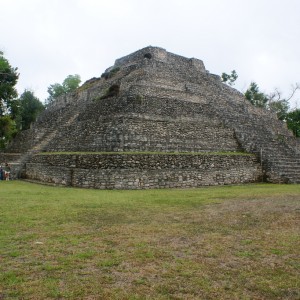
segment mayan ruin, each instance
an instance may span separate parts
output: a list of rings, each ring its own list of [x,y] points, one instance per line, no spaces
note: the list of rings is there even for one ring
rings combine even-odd
[[[278,120],[276,115],[251,105],[240,92],[222,83],[220,77],[209,73],[201,60],[172,54],[161,48],[149,46],[119,59],[98,78],[93,78],[86,82],[75,92],[62,97],[50,105],[40,116],[30,129],[23,131],[14,139],[5,152],[0,154],[2,160],[11,163],[13,176],[43,183],[98,189],[127,189],[180,188],[260,182],[285,183],[300,183],[300,151],[299,143],[283,122]]]

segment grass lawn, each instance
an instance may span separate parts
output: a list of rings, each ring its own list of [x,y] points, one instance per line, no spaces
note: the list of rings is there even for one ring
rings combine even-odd
[[[112,191],[93,190],[44,186],[18,181],[0,183],[0,299],[281,299],[300,299],[300,247],[299,242],[300,222],[300,185],[274,185],[268,184],[220,187],[180,190]]]

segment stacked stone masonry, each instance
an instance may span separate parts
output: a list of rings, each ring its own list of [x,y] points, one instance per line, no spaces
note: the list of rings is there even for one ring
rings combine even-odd
[[[52,103],[33,125],[31,129],[23,132],[17,136],[6,151],[10,153],[19,154],[20,158],[15,164],[16,173],[26,178],[42,181],[53,181],[62,184],[98,188],[135,188],[180,187],[249,182],[264,180],[271,182],[285,182],[296,183],[300,182],[300,166],[299,143],[285,125],[269,112],[254,107],[236,90],[222,83],[219,76],[213,75],[206,71],[202,61],[194,58],[190,59],[170,53],[160,47],[147,47],[117,60],[113,66],[107,69],[101,77],[91,79],[75,92],[64,96]],[[38,156],[38,152],[63,152],[61,160],[65,160],[67,152],[87,152],[97,165],[104,163],[107,159],[119,161],[119,156],[99,156],[95,152],[109,152],[124,153],[122,159],[127,162],[125,168],[116,163],[117,167],[95,168],[85,159],[86,166],[61,166],[59,155],[49,163],[45,156]],[[199,157],[198,164],[191,167],[189,160],[194,161],[196,156],[189,156],[188,153],[237,152],[241,151],[255,154],[256,160],[251,156],[231,155],[230,159],[223,155],[208,156],[217,161],[203,168],[203,161]],[[157,163],[165,164],[164,160],[182,160],[181,155],[166,155],[172,153],[187,153],[180,167],[153,169],[149,166],[155,156],[142,156],[143,152],[166,153],[163,159]],[[128,164],[132,151],[140,154],[139,159],[144,158],[143,163],[137,168]],[[223,168],[230,161],[232,168]],[[191,180],[184,180],[179,178],[194,178]],[[83,180],[75,178],[88,178]],[[148,159],[149,164],[144,162]],[[76,157],[82,156],[78,153]]]
[[[254,155],[215,155],[187,154],[183,155],[175,154],[78,154],[53,155],[35,155],[31,162],[27,163],[26,172],[26,177],[32,180],[44,182],[52,184],[90,188],[109,189],[130,189],[196,187],[210,185],[236,184],[256,182],[261,180],[261,171]]]

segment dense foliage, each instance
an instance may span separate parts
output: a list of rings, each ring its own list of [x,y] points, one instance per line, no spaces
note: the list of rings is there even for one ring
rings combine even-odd
[[[13,68],[8,61],[4,56],[3,52],[0,51],[0,149],[5,147],[10,140],[16,132],[16,124],[11,115],[12,111],[14,114],[16,110],[15,100],[18,94],[15,86],[17,83],[19,76],[17,72],[17,68]]]
[[[31,123],[35,121],[37,116],[44,108],[44,106],[37,97],[35,97],[33,92],[26,89],[19,99],[18,94],[15,87],[17,83],[19,76],[17,72],[17,68],[13,68],[4,56],[3,52],[0,52],[0,149],[4,148],[14,136],[17,133],[21,130],[28,129]]]
[[[19,76],[17,72],[17,68],[13,68],[9,63],[7,59],[4,56],[3,52],[0,51],[0,117],[4,116],[8,111],[9,113],[12,103],[12,102],[17,96],[18,95],[15,86],[17,83]]]
[[[16,118],[17,128],[23,130],[29,129],[31,124],[32,123],[36,120],[37,116],[44,110],[44,106],[41,102],[36,96],[35,98],[34,92],[33,92],[29,90],[25,90],[22,94],[18,100],[19,108],[18,113]]]

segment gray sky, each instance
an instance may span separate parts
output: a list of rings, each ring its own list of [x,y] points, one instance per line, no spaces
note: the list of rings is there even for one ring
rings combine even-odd
[[[294,0],[126,0],[0,0],[0,48],[13,67],[18,67],[20,74],[18,90],[21,94],[25,88],[33,90],[38,98],[43,101],[47,96],[47,87],[56,82],[61,83],[69,74],[79,74],[83,82],[93,77],[99,77],[107,67],[111,66],[116,59],[149,45],[162,47],[170,52],[188,57],[194,57],[203,60],[207,70],[214,74],[229,73],[235,68],[239,76],[235,87],[242,91],[246,90],[251,81],[256,81],[263,92],[268,93],[277,88],[286,95],[290,92],[291,85],[300,82],[300,0]],[[300,105],[300,92],[291,106]]]

